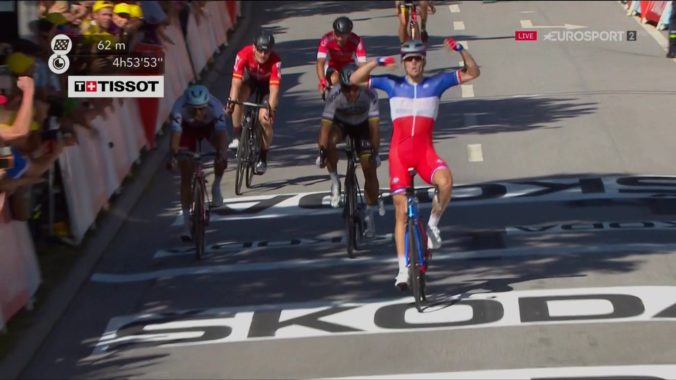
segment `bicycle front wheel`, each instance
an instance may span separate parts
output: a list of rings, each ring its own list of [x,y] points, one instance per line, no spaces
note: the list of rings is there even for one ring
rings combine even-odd
[[[409,268],[409,277],[416,308],[421,313],[425,298],[425,284],[424,273],[421,273],[420,268],[421,265],[420,260],[421,255],[419,242],[420,236],[417,232],[415,222],[409,219],[407,233]]]
[[[249,161],[249,153],[248,144],[250,129],[248,125],[243,126],[243,127],[237,154],[237,166],[235,186],[235,191],[237,195],[242,195],[241,190],[242,186],[245,181],[245,175],[247,170],[247,166]]]
[[[348,166],[345,179],[345,205],[344,214],[346,230],[347,244],[347,250],[349,258],[355,258],[355,252],[358,248],[357,239],[357,195],[354,177],[355,171],[354,163],[348,160]]]
[[[197,260],[201,260],[204,254],[205,248],[206,211],[204,182],[196,178],[193,184],[193,213],[192,217],[193,233],[193,238],[195,245],[195,252]]]

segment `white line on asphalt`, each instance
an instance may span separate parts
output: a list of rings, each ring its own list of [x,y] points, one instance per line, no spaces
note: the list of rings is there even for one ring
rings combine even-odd
[[[473,85],[471,84],[467,84],[469,85],[461,85],[461,97],[464,98],[471,98],[475,96],[474,93]]]
[[[482,145],[480,144],[468,144],[467,147],[468,162],[482,162],[484,161],[482,149]]]
[[[148,343],[158,347],[185,347],[209,344],[223,344],[246,341],[250,342],[355,335],[386,334],[405,334],[463,329],[474,329],[581,324],[643,322],[673,324],[674,286],[627,286],[560,289],[525,290],[491,293],[443,294],[421,313],[417,312],[408,297],[385,300],[370,300],[358,302],[310,302],[302,304],[253,305],[222,308],[167,311],[114,317],[110,320],[91,355],[96,356],[125,349],[120,345],[131,344],[125,348],[133,348],[134,343]],[[575,304],[580,300],[594,300],[598,303],[613,302],[613,313],[602,315],[590,314],[585,310],[578,310],[568,318],[553,318],[548,314],[550,301]],[[620,311],[627,303],[609,299],[610,294],[630,297],[640,304],[641,308],[630,307]],[[206,337],[204,328],[209,326],[226,328],[228,334]],[[538,306],[523,304],[524,299],[537,300]],[[138,330],[130,331],[124,327],[135,326]],[[195,341],[201,334],[206,338]],[[416,378],[428,378],[432,376],[416,376]],[[541,306],[546,309],[538,313]]]
[[[453,22],[454,30],[458,31],[463,30],[465,30],[465,26],[463,21],[455,21]]]
[[[613,221],[605,221],[575,222],[559,224],[555,223],[526,226],[513,226],[505,227],[505,234],[510,236],[519,235],[554,234],[592,232],[594,233],[605,232],[648,231],[653,231],[676,230],[676,221],[666,221],[625,221],[621,222]]]
[[[345,244],[345,236],[338,236],[333,238],[326,238],[306,239],[308,238],[281,240],[265,241],[234,242],[232,241],[214,243],[205,248],[205,256],[221,253],[231,253],[236,252],[241,254],[250,252],[254,250],[263,248],[268,250],[270,249],[307,247],[311,246],[316,247],[320,247]],[[183,248],[160,250],[156,251],[152,258],[156,259],[161,259],[170,257],[193,256],[195,251],[191,246]],[[391,242],[393,238],[392,233],[378,235],[367,243],[370,245],[379,244],[385,242]]]
[[[522,11],[519,13],[528,14],[536,13],[536,11]]]
[[[240,264],[174,268],[149,272],[144,272],[129,274],[105,273],[96,273],[91,276],[91,281],[101,283],[130,283],[186,276],[263,271],[280,271],[296,269],[311,269],[337,267],[343,265],[392,264],[397,262],[396,257],[371,256],[369,257],[358,257],[354,259],[337,258],[297,259],[269,262]],[[535,256],[569,255],[615,253],[637,253],[668,252],[676,250],[676,244],[659,244],[638,243],[634,244],[619,244],[589,245],[573,247],[543,247],[527,248],[519,247],[503,249],[495,249],[464,251],[455,251],[448,249],[443,249],[434,253],[433,258],[434,262],[454,260],[509,258]]]
[[[533,26],[531,20],[520,20],[521,27],[524,28],[532,28]]]
[[[559,379],[563,374],[567,378],[584,378],[592,376],[602,378],[609,376],[622,376],[622,378],[640,378],[655,377],[667,379],[673,379],[676,372],[676,364],[668,364],[664,365],[638,365],[616,366],[565,367],[492,370],[486,370],[455,372],[418,373],[349,377],[333,379],[461,379],[472,380],[477,379],[486,380],[509,379],[525,379],[550,377]]]
[[[459,5],[457,4],[452,4],[448,6],[451,13],[459,13],[460,11]]]

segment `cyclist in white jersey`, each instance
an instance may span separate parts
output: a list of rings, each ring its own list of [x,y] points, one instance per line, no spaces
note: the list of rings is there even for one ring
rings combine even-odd
[[[366,237],[371,238],[375,236],[375,227],[374,214],[377,207],[379,186],[376,169],[381,163],[378,155],[379,143],[379,120],[378,97],[374,90],[353,85],[349,83],[349,77],[358,66],[349,63],[341,72],[340,78],[341,86],[332,88],[328,96],[322,116],[318,143],[320,152],[316,162],[320,168],[326,166],[331,180],[331,207],[338,207],[340,202],[340,184],[337,173],[338,152],[336,148],[336,143],[345,139],[348,135],[353,136],[356,146],[354,147],[360,160],[365,179],[365,191],[367,203],[367,212],[365,218],[367,227],[365,233]]]

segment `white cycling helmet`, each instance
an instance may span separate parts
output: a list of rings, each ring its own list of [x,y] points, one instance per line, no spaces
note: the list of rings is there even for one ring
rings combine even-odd
[[[426,57],[426,46],[419,40],[411,40],[402,44],[400,51],[401,59],[404,60],[409,57],[413,56]]]

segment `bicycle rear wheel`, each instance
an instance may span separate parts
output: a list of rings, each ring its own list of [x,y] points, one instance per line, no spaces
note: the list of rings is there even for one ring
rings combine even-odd
[[[355,172],[355,168],[354,163],[349,159],[345,180],[345,205],[344,214],[346,230],[347,244],[347,250],[349,258],[355,258],[355,251],[358,249],[357,238],[357,202],[356,186],[354,178]]]
[[[424,273],[421,273],[420,268],[421,265],[420,260],[421,254],[419,241],[420,237],[417,233],[415,222],[409,219],[407,231],[408,237],[409,274],[409,277],[411,285],[411,289],[415,302],[416,309],[421,313],[425,297],[425,284]]]
[[[193,238],[195,245],[195,252],[197,260],[201,260],[204,254],[205,246],[206,213],[205,194],[204,183],[199,179],[195,179],[193,183],[193,213],[192,218],[193,234]]]
[[[237,195],[241,195],[241,191],[242,185],[245,181],[245,176],[249,159],[248,138],[250,131],[249,125],[244,125],[242,129],[241,137],[240,142],[237,153],[237,166],[235,186],[235,191]]]

